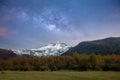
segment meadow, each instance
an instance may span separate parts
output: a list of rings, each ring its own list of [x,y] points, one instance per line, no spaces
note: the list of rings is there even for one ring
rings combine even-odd
[[[120,72],[106,71],[107,72],[103,71],[85,71],[81,72],[73,71],[52,71],[54,72],[46,71],[41,72],[43,71],[1,71],[0,74],[0,80],[120,80]]]

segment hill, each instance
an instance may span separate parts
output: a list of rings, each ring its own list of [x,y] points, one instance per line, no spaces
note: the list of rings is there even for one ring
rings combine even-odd
[[[73,47],[63,54],[64,55],[71,55],[75,53],[79,53],[80,54],[84,53],[89,54],[93,53],[105,55],[110,54],[120,54],[120,37],[112,37],[108,38],[102,39],[101,40],[87,41],[79,43],[77,46]]]
[[[0,49],[0,59],[7,59],[12,58],[17,56],[13,51],[5,49]]]

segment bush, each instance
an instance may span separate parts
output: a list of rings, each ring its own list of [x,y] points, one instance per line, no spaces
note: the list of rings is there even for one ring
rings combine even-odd
[[[6,60],[1,60],[0,63],[0,70],[17,70],[26,71],[30,71],[34,70],[39,71],[52,70],[50,71],[63,70],[75,70],[79,71],[94,70],[102,70],[106,71],[111,70],[116,71],[120,71],[120,55],[105,55],[107,56],[93,54],[89,55],[81,54],[83,55],[76,54],[72,56],[60,56],[52,57],[54,56],[50,57],[22,57],[13,58]],[[1,72],[1,74],[4,74],[4,72]]]

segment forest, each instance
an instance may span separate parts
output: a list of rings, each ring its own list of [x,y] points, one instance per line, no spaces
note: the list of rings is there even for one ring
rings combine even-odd
[[[116,54],[110,55],[98,55],[94,54],[94,53],[89,55],[85,54],[80,54],[76,53],[71,56],[58,56],[42,57],[32,57],[28,56],[24,57],[16,57],[8,59],[0,59],[0,71],[10,70],[13,71],[52,71],[67,70],[84,71],[120,71],[120,55],[114,55]]]

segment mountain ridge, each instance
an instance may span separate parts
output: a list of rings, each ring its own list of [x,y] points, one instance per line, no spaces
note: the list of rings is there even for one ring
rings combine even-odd
[[[4,49],[0,48],[0,59],[7,59],[17,57],[17,56],[12,50]]]
[[[93,53],[105,55],[108,54],[120,54],[120,37],[110,37],[108,38],[101,39],[97,40],[89,41],[80,42],[79,44],[65,52],[65,53],[62,54],[65,55],[71,55],[75,53],[79,53],[80,54],[84,53],[89,54]]]
[[[24,55],[22,54],[26,55],[39,56],[56,56],[60,55],[65,52],[70,48],[67,44],[63,43],[51,43],[47,45],[36,49],[32,49],[20,50],[14,50],[15,53],[19,55]]]

